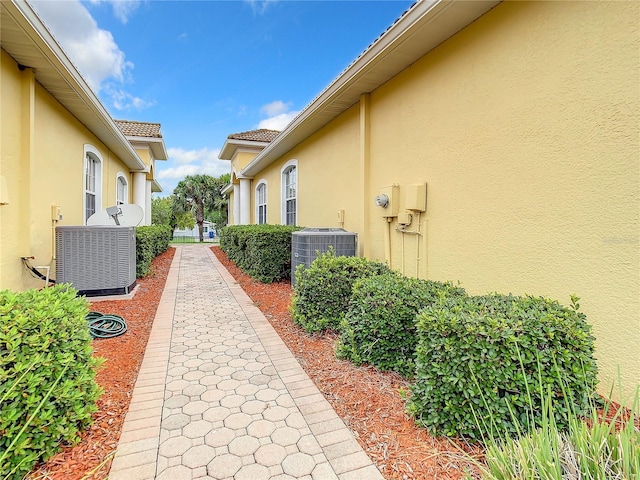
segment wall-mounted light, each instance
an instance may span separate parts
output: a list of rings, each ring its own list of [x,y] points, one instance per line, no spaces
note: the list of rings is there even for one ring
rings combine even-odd
[[[387,194],[380,194],[375,197],[375,202],[376,206],[380,207],[385,208],[389,205],[389,198]]]

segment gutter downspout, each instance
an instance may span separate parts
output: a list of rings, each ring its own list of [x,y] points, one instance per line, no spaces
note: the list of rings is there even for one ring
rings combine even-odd
[[[362,222],[359,230],[363,233],[363,241],[359,241],[359,256],[370,258],[371,254],[370,229],[370,157],[370,93],[365,93],[360,96],[360,114],[359,119],[360,123],[359,127],[360,133],[360,150],[359,154],[360,160],[360,176],[362,200],[362,210],[361,214]]]

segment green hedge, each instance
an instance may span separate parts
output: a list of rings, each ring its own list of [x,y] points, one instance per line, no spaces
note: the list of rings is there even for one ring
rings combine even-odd
[[[550,390],[556,406],[556,421],[561,428],[566,425],[569,405],[579,415],[587,412],[595,391],[597,368],[593,353],[593,337],[574,297],[572,308],[564,307],[555,301],[538,297],[520,297],[493,294],[479,297],[458,298],[448,297],[422,311],[418,318],[418,335],[416,379],[407,408],[418,423],[437,435],[462,436],[479,439],[489,433],[496,437],[517,433],[516,423],[530,429],[541,422],[541,399]]]
[[[415,372],[415,354],[417,342],[417,336],[415,324],[417,312],[446,296],[466,296],[465,290],[452,284],[406,277],[394,272],[387,274],[362,278],[355,282],[348,310],[340,326],[341,335],[336,352],[339,357],[348,359],[357,364],[369,363],[382,370],[393,370],[408,378],[413,377]]]
[[[148,226],[136,227],[136,274],[137,278],[142,278],[150,273],[151,263],[154,258],[168,249],[172,236],[173,231],[169,225],[152,225]]]
[[[18,293],[0,290],[0,478],[20,479],[33,468],[37,461],[46,459],[55,453],[64,443],[73,444],[79,441],[78,433],[92,422],[91,416],[97,409],[95,403],[101,391],[95,381],[95,369],[99,361],[92,356],[91,338],[85,317],[89,310],[85,297],[76,297],[76,290],[64,284],[38,291],[34,290]]]
[[[303,264],[298,266],[295,273],[296,281],[292,303],[292,316],[294,321],[308,332],[316,332],[331,328],[338,328],[342,318],[348,309],[354,283],[360,278],[390,272],[389,266],[363,258],[356,257],[336,256],[334,249],[330,250],[317,256],[310,266],[306,269]]]
[[[227,256],[240,268],[253,278],[264,283],[270,283],[290,278],[291,266],[291,237],[293,232],[301,229],[302,227],[277,225],[242,225],[240,226],[230,226],[222,228],[220,235],[220,246]]]

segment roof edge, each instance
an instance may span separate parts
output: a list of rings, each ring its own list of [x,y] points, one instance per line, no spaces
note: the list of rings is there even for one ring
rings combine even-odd
[[[275,139],[242,170],[243,175],[252,176],[284,154],[327,123],[341,114],[357,102],[361,94],[372,92],[430,51],[487,12],[503,0],[477,0],[473,1],[447,0],[418,1],[405,12],[308,105],[302,111]],[[401,46],[405,51],[397,54],[407,56],[407,50],[411,50],[412,56],[408,57],[404,66],[396,71],[388,72],[387,78],[373,86],[364,77],[375,69],[383,59],[394,55]],[[432,23],[435,19],[442,20],[445,15],[446,29],[432,28],[431,47],[424,47],[423,39],[419,42],[412,38],[417,31]],[[330,108],[334,104],[331,118],[320,118],[323,111]]]

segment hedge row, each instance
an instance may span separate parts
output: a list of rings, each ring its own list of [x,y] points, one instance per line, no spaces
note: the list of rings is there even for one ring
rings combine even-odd
[[[301,227],[277,225],[240,225],[221,228],[220,239],[220,247],[233,262],[250,276],[264,283],[270,283],[290,278],[291,264],[291,236],[293,232],[301,229]]]
[[[152,225],[148,226],[136,227],[136,274],[137,278],[142,278],[149,274],[152,261],[155,257],[167,250],[172,237],[172,228],[167,225]]]
[[[383,370],[393,370],[414,381],[406,407],[417,423],[434,434],[474,438],[516,433],[516,424],[531,428],[542,421],[541,398],[550,392],[560,402],[556,407],[556,423],[566,425],[568,412],[585,413],[595,396],[597,369],[593,353],[594,339],[575,298],[571,307],[564,307],[555,301],[540,297],[503,295],[468,296],[463,289],[452,284],[405,277],[377,263],[362,259],[339,257],[329,252],[318,257],[309,268],[298,267],[291,314],[297,323],[311,333],[333,327],[340,335],[335,354],[359,364],[369,363]]]
[[[570,411],[580,415],[587,413],[595,397],[597,367],[594,355],[594,338],[583,314],[578,311],[576,302],[569,309],[552,300],[541,297],[490,294],[483,296],[444,299],[424,309],[417,317],[416,383],[411,388],[413,395],[407,407],[418,423],[441,435],[461,435],[473,438],[504,433],[514,434],[523,426],[528,430],[541,425],[543,398],[550,394],[554,402],[556,422],[560,429],[566,427]]]
[[[91,338],[85,317],[89,310],[85,297],[76,297],[77,291],[64,284],[44,289],[21,292],[0,291],[0,478],[19,479],[32,470],[37,461],[48,459],[64,444],[76,444],[80,439],[78,433],[92,422],[91,416],[97,409],[95,403],[101,392],[95,380],[95,370],[100,361],[92,356]]]
[[[295,294],[293,298],[292,311],[293,320],[309,333],[321,331],[330,328],[337,328],[348,308],[354,282],[358,279],[391,271],[387,265],[362,258],[356,257],[336,256],[334,251],[332,247],[326,252],[318,255],[308,268],[300,264],[296,269],[296,279]]]

